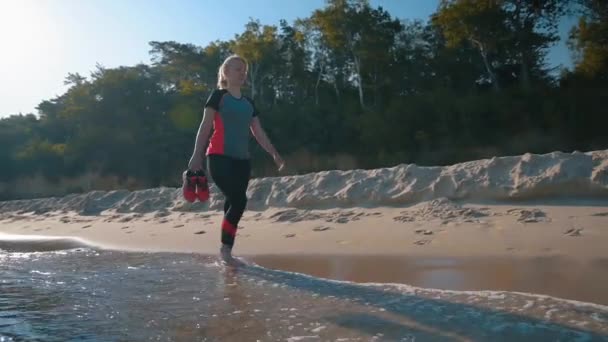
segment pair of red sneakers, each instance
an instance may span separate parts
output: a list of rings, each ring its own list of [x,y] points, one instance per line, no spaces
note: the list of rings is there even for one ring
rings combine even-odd
[[[196,171],[186,170],[183,174],[183,181],[182,190],[184,198],[189,202],[193,202],[197,200],[197,199],[201,202],[206,202],[209,198],[209,191],[208,182],[203,170]]]

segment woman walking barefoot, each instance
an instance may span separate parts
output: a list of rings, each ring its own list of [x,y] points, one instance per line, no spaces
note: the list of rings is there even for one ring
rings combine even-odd
[[[247,78],[247,63],[243,58],[237,55],[231,55],[223,62],[218,71],[218,88],[211,93],[204,106],[204,115],[198,131],[193,154],[189,162],[188,169],[195,172],[203,169],[203,153],[205,146],[209,142],[206,152],[209,174],[225,197],[224,215],[221,225],[221,243],[220,254],[226,260],[231,260],[238,224],[245,210],[247,202],[246,192],[250,177],[251,170],[249,148],[249,132],[251,131],[257,142],[271,155],[280,172],[284,166],[284,161],[274,147],[261,125],[258,112],[254,104],[253,100],[241,93],[241,88]],[[210,134],[213,127],[213,135]]]

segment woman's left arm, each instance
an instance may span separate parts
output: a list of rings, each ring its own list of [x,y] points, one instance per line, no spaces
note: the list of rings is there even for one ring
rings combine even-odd
[[[279,154],[271,142],[266,133],[262,127],[261,122],[257,116],[253,118],[250,127],[252,133],[255,138],[265,151],[271,155],[280,171],[284,167],[284,162]]]

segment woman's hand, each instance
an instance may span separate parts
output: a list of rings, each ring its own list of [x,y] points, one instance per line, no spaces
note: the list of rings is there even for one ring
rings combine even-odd
[[[284,167],[285,163],[284,161],[278,153],[277,153],[273,155],[273,158],[276,165],[277,165],[278,171],[282,171],[282,170]]]
[[[199,154],[193,154],[190,160],[188,165],[188,169],[192,171],[197,171],[202,169],[203,167],[202,163],[203,159],[201,155]]]

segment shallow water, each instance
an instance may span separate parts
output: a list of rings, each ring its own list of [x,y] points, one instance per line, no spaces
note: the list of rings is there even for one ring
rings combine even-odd
[[[318,277],[340,280],[353,281],[358,283],[373,282],[408,284],[417,287],[465,291],[490,289],[503,291],[533,293],[599,304],[608,305],[608,258],[602,257],[589,260],[582,260],[560,255],[528,256],[438,257],[401,255],[256,255],[251,257],[256,264],[269,268],[308,274]]]
[[[548,297],[508,292],[432,290],[392,284],[361,284],[333,281],[300,274],[273,270],[249,264],[232,267],[219,262],[216,257],[186,254],[154,253],[132,253],[81,248],[69,250],[25,253],[0,251],[0,341],[130,341],[134,340],[175,341],[449,341],[608,341],[608,307]]]

